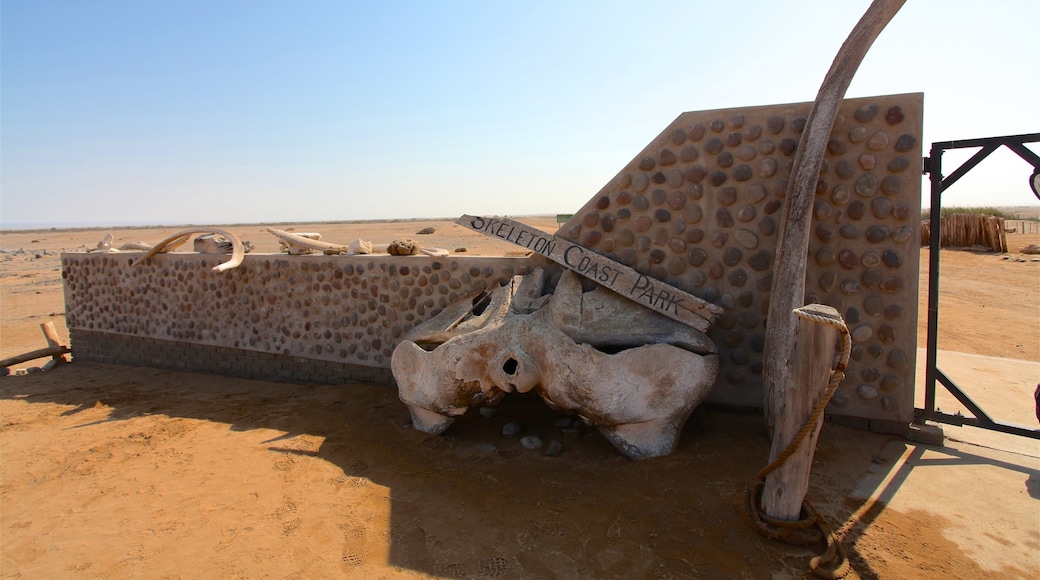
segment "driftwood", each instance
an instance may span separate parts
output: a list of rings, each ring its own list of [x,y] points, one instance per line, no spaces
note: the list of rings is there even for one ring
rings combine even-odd
[[[214,228],[190,228],[172,235],[150,249],[147,253],[134,263],[134,268],[156,254],[169,252],[184,244],[194,233],[213,233],[226,237],[233,245],[232,256],[230,260],[211,269],[218,272],[235,268],[243,262],[245,253],[244,245],[236,235],[226,230]]]
[[[840,49],[825,77],[809,115],[799,143],[786,196],[784,212],[778,237],[779,243],[773,269],[775,275],[767,317],[764,357],[764,406],[768,425],[773,426],[785,394],[792,386],[791,364],[794,347],[791,338],[797,329],[793,311],[804,304],[806,264],[810,226],[816,186],[822,161],[838,110],[855,72],[874,40],[903,5],[906,0],[874,0]]]
[[[0,368],[5,368],[17,364],[28,361],[46,357],[58,357],[71,352],[68,347],[59,345],[60,346],[49,346],[45,348],[39,349],[4,359],[0,360]]]

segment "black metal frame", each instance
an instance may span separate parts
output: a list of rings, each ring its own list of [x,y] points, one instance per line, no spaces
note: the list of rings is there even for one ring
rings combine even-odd
[[[936,366],[939,290],[940,221],[942,193],[993,152],[1002,146],[1006,146],[1033,166],[1034,175],[1040,171],[1040,157],[1023,144],[1040,141],[1040,133],[933,143],[929,157],[924,159],[924,173],[929,175],[931,184],[931,222],[929,248],[928,309],[925,391],[925,408],[915,408],[915,421],[922,422],[926,420],[958,426],[965,425],[1027,437],[1040,439],[1040,430],[995,421],[980,407],[951,379]],[[936,382],[940,383],[975,417],[967,417],[960,414],[954,415],[935,410]],[[942,155],[945,150],[982,147],[947,178],[942,177]]]

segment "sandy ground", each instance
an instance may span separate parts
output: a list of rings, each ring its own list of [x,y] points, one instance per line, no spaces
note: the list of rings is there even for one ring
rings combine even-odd
[[[643,462],[624,461],[595,431],[563,431],[554,425],[561,417],[533,398],[507,397],[494,417],[469,416],[439,438],[411,430],[407,411],[389,388],[372,386],[297,386],[82,362],[0,380],[0,578],[76,577],[413,578],[780,578],[801,577],[818,546],[799,548],[766,540],[747,524],[743,495],[768,456],[769,444],[760,416],[707,409],[691,419],[674,456]],[[1014,457],[979,458],[978,447],[910,448],[903,439],[826,424],[821,437],[808,498],[838,531],[858,573],[866,578],[1034,578],[1040,575],[1040,477]],[[966,251],[943,251],[941,265],[940,350],[1040,362],[1040,263],[1018,253],[1005,257]],[[45,346],[38,324],[52,320],[66,341],[58,251],[94,247],[105,231],[45,231],[0,234],[0,358]],[[296,231],[320,231],[328,241],[415,239],[424,245],[477,254],[503,254],[516,249],[445,222],[408,222],[373,224],[296,225]],[[1007,482],[1007,512],[1024,499],[1025,513],[995,514],[983,523],[958,506],[961,499],[993,490],[916,488],[904,483],[901,502],[891,498],[911,469],[922,469],[965,461],[971,469],[996,469]],[[527,432],[563,442],[563,454],[550,458],[500,434],[503,424],[519,420]],[[156,242],[178,229],[112,230],[115,240]],[[256,225],[231,227],[263,251],[275,251],[274,239]],[[1008,236],[1011,248],[1040,243],[1040,234]],[[924,345],[926,278],[922,272],[920,346]],[[556,229],[555,218],[523,219],[550,232]],[[414,233],[428,225],[438,231],[426,237]],[[1027,525],[1003,522],[1024,517]]]

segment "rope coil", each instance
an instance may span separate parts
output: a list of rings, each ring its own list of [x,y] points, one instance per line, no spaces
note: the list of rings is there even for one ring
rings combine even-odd
[[[799,432],[779,455],[758,473],[758,481],[754,490],[748,490],[749,508],[753,522],[762,534],[772,539],[796,545],[811,545],[825,539],[827,545],[826,552],[810,560],[810,571],[817,577],[832,579],[844,578],[852,572],[851,565],[840,541],[809,503],[803,501],[799,520],[791,521],[772,519],[761,512],[761,498],[766,477],[786,462],[813,433],[823,413],[844,377],[851,353],[852,341],[846,324],[840,317],[828,316],[798,308],[793,311],[797,318],[835,327],[841,335],[841,352],[837,366],[831,371],[831,377],[825,390],[810,416]]]

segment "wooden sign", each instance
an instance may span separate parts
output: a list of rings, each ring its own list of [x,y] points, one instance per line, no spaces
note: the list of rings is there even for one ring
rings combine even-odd
[[[455,223],[483,234],[501,239],[536,252],[616,292],[622,296],[705,333],[714,318],[724,311],[720,308],[670,285],[640,273],[629,267],[601,255],[580,245],[507,218],[462,215]]]

